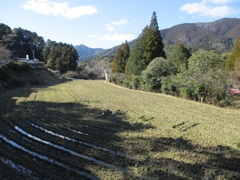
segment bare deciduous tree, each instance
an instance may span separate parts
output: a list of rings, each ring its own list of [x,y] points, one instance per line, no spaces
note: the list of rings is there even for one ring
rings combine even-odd
[[[8,59],[9,61],[9,59],[11,55],[10,49],[9,51],[5,46],[0,46],[0,63],[6,62]]]

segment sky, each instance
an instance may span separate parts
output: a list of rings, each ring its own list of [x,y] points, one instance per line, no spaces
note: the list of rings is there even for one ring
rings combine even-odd
[[[152,13],[156,12],[159,28],[161,30],[183,23],[212,22],[226,17],[231,18],[240,18],[240,0],[152,0],[5,0],[1,0],[0,5],[0,22],[9,26],[13,29],[19,27],[36,33],[44,38],[45,41],[49,39],[53,41],[71,44],[75,46],[82,44],[92,48],[110,48],[123,43],[137,38],[141,33],[144,27],[150,24]]]

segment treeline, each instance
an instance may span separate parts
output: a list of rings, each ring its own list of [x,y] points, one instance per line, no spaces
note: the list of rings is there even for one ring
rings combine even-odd
[[[44,38],[40,36],[36,33],[31,31],[20,28],[16,28],[12,29],[7,25],[0,23],[0,62],[4,63],[3,62],[9,59],[24,58],[28,55],[30,59],[35,59],[45,62],[47,67],[56,70],[60,71],[60,73],[64,73],[70,70],[75,70],[77,67],[77,62],[79,58],[76,49],[71,45],[64,43],[58,43],[54,41],[48,40],[45,42]]]
[[[198,101],[214,104],[224,105],[225,101],[227,88],[232,87],[239,87],[240,73],[240,38],[237,40],[231,53],[222,53],[200,49],[194,52],[186,48],[183,44],[179,43],[175,44],[169,49],[167,55],[164,51],[164,46],[158,26],[156,13],[154,12],[151,19],[150,25],[145,27],[137,39],[135,46],[130,50],[126,42],[120,46],[114,58],[112,65],[112,72],[110,81],[120,85],[134,89],[138,89],[146,91],[159,92],[175,96]]]

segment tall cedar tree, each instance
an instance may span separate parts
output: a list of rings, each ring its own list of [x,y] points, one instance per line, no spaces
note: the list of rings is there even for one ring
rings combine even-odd
[[[157,57],[161,57],[166,58],[166,56],[164,50],[163,51],[164,46],[157,22],[157,17],[155,12],[154,11],[152,17],[151,21],[150,26],[146,26],[143,30],[141,34],[138,38],[135,45],[131,51],[130,54],[129,61],[126,68],[126,73],[130,75],[132,74],[135,75],[140,75],[143,70],[145,70],[150,62]]]
[[[143,30],[141,34],[139,36],[136,41],[136,43],[130,52],[130,56],[126,66],[125,73],[129,75],[140,75],[141,71],[145,69],[148,66],[145,63],[143,55],[144,53],[145,48],[146,34],[148,27],[147,25]]]
[[[161,57],[166,58],[166,55],[163,49],[164,48],[163,39],[162,39],[158,25],[157,19],[156,12],[153,12],[150,25],[147,31],[146,38],[146,45],[144,53],[144,56],[146,61],[146,65],[148,65],[153,59],[157,57]]]
[[[239,60],[240,62],[240,36],[235,43],[232,51],[226,61],[226,69],[232,71],[230,70],[234,70],[235,66],[235,65]]]
[[[119,47],[115,56],[114,55],[114,60],[112,66],[112,72],[117,73],[123,73],[125,72],[125,68],[129,57],[130,51],[129,46],[127,41]]]

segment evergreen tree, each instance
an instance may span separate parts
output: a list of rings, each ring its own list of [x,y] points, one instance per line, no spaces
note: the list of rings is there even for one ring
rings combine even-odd
[[[188,59],[191,55],[188,49],[182,44],[180,43],[178,43],[173,46],[171,51],[168,55],[167,58],[170,62],[172,66],[173,72],[174,74],[178,73],[182,70],[186,70],[187,66],[187,61]]]
[[[131,75],[140,75],[141,71],[145,69],[147,66],[145,63],[144,56],[143,56],[145,48],[146,36],[146,34],[148,27],[147,25],[142,31],[142,32],[139,36],[136,41],[136,43],[130,52],[130,56],[126,66],[126,74]]]
[[[236,62],[240,61],[240,36],[235,43],[232,51],[226,61],[226,69],[229,70],[234,70],[234,65],[235,67]]]
[[[76,49],[71,45],[70,45],[63,43],[57,43],[53,42],[52,44],[51,51],[49,51],[49,54],[45,55],[47,58],[47,66],[52,69],[57,70],[59,70],[61,74],[71,70],[75,70],[77,66],[78,55]]]
[[[150,25],[147,31],[146,38],[146,45],[144,53],[145,60],[147,65],[155,58],[157,57],[161,57],[166,58],[166,56],[164,50],[163,51],[164,46],[158,25],[156,13],[154,11],[153,13]]]
[[[161,57],[166,58],[166,56],[164,50],[163,51],[164,46],[157,22],[157,17],[155,12],[154,11],[151,19],[150,26],[146,26],[143,30],[140,36],[139,36],[135,45],[130,53],[129,61],[126,68],[126,72],[127,74],[140,75],[141,72],[146,69],[148,65],[153,59],[157,57]]]
[[[125,71],[126,64],[128,60],[130,52],[129,46],[127,41],[119,47],[115,56],[114,55],[114,60],[112,66],[112,72],[119,73],[124,73]]]

